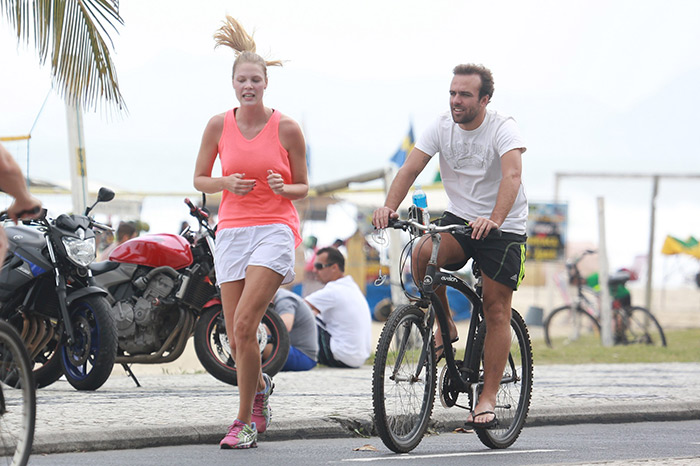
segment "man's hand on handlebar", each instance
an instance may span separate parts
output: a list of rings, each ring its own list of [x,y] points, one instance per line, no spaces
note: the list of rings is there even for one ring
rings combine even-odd
[[[497,230],[500,226],[495,222],[487,218],[481,217],[477,217],[479,218],[469,223],[472,228],[471,238],[477,240],[487,237],[492,230]]]
[[[375,227],[379,229],[387,228],[389,225],[389,218],[398,219],[399,214],[389,207],[384,206],[375,210],[373,214],[373,218],[372,222]]]
[[[6,211],[7,216],[16,223],[20,220],[38,218],[41,213],[41,202],[37,199],[30,195],[28,197],[21,199],[15,199],[15,200]]]

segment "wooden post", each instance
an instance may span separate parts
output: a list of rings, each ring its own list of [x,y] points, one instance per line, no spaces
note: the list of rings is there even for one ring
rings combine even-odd
[[[66,101],[66,110],[69,145],[69,151],[70,173],[73,213],[80,214],[84,213],[87,205],[88,197],[88,187],[85,146],[84,140],[82,111],[79,105],[74,102]]]
[[[366,261],[366,255],[364,251],[364,244],[365,240],[359,228],[358,228],[354,234],[346,241],[347,257],[345,268],[345,273],[353,277],[353,278],[363,293],[366,293],[367,272]]]
[[[402,247],[400,231],[393,229],[387,229],[389,236],[389,259],[390,263],[389,272],[391,299],[393,308],[396,308],[398,305],[407,303],[408,301],[401,287],[401,274],[400,259]],[[396,174],[397,169],[392,167],[388,167],[385,172],[384,181],[384,189],[385,199],[391,184]]]

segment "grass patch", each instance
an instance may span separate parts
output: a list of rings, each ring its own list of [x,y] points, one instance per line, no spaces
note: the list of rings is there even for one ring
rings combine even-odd
[[[533,357],[536,365],[559,364],[615,363],[650,363],[673,362],[700,362],[700,329],[685,329],[681,330],[664,330],[667,342],[667,347],[660,347],[641,345],[617,345],[610,347],[603,347],[598,340],[584,347],[554,349],[548,348],[543,340],[532,341]]]
[[[554,349],[547,347],[543,339],[532,341],[534,364],[538,365],[561,364],[584,364],[597,363],[601,364],[624,363],[651,363],[674,362],[700,362],[700,328],[672,330],[664,330],[667,342],[667,347],[660,347],[641,345],[618,345],[610,347],[603,347],[598,340],[591,341],[590,345],[582,347]],[[464,352],[463,346],[458,345],[459,349],[455,359],[462,359]],[[365,364],[372,365],[374,361],[374,352]]]

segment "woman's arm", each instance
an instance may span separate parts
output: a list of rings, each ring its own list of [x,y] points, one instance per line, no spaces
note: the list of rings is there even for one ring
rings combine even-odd
[[[268,170],[268,182],[273,192],[292,200],[303,199],[308,193],[308,179],[306,161],[306,146],[302,131],[298,124],[290,118],[283,115],[280,121],[279,132],[280,142],[284,148],[288,151],[292,178],[292,184],[286,184],[284,183],[280,174]]]
[[[193,183],[195,188],[202,192],[210,194],[223,191],[224,185],[222,178],[214,178],[211,176],[212,170],[218,151],[218,142],[223,131],[224,113],[211,118],[205,128],[195,166]]]

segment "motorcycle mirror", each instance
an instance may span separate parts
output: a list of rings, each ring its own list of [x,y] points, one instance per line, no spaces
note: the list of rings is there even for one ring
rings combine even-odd
[[[115,193],[110,189],[105,187],[101,187],[98,192],[97,200],[90,206],[86,208],[85,215],[87,216],[94,208],[98,203],[103,202],[109,202],[115,197]]]
[[[115,195],[114,191],[110,190],[111,189],[105,187],[101,187],[98,193],[97,203],[98,202],[108,202],[112,200],[115,196]]]

